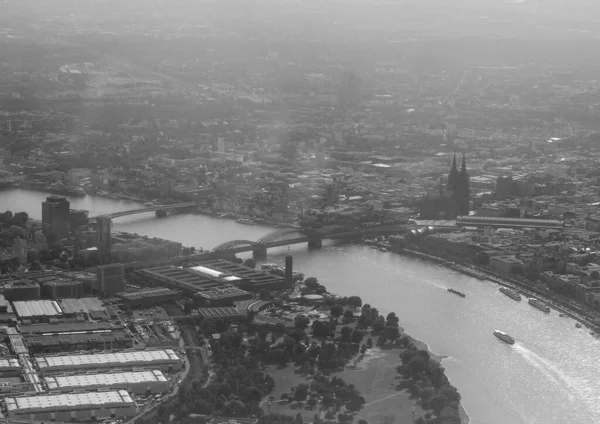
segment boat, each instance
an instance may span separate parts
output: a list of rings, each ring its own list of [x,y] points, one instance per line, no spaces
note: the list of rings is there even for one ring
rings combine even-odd
[[[451,288],[447,288],[448,293],[449,292],[457,295],[463,298],[467,296],[463,293],[458,291]]]
[[[564,317],[565,315],[566,314],[561,314],[563,313],[559,314],[559,317]]]
[[[386,252],[388,251],[387,248],[384,247],[380,247],[378,250],[381,252]]]
[[[575,326],[576,328],[580,328],[583,326],[579,323],[576,323]]]
[[[515,340],[509,335],[499,330],[495,330],[494,333],[495,336],[506,343],[511,345],[515,343]]]
[[[550,311],[550,309],[546,304],[539,300],[534,298],[530,298],[528,303],[540,310],[544,312],[549,313]]]
[[[498,290],[501,292],[512,299],[516,301],[521,301],[521,295],[516,292],[515,291],[505,287],[502,287]]]
[[[255,225],[254,221],[250,220],[252,219],[242,218],[240,218],[235,221],[235,222],[246,225]]]

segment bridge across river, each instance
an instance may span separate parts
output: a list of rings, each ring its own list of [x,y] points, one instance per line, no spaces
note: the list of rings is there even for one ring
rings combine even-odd
[[[397,224],[369,227],[362,227],[356,228],[336,225],[323,227],[318,229],[291,228],[275,231],[268,234],[256,241],[242,240],[234,240],[223,243],[217,246],[212,250],[216,252],[222,252],[239,253],[252,251],[255,258],[262,258],[266,257],[267,249],[270,248],[302,243],[308,243],[309,248],[318,248],[322,246],[322,240],[327,239],[350,239],[365,236],[374,236],[404,233],[415,225]]]
[[[186,203],[173,204],[165,205],[158,205],[152,206],[136,209],[121,211],[108,214],[100,215],[102,217],[110,219],[114,219],[120,217],[143,213],[152,212],[167,211],[175,209],[184,208],[194,207],[198,206],[198,202],[188,202]],[[90,222],[97,221],[98,217],[89,218]]]

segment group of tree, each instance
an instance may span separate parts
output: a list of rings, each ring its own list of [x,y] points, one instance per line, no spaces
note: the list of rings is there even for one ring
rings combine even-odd
[[[352,413],[360,411],[365,404],[365,400],[353,384],[348,384],[342,379],[336,376],[330,377],[318,371],[310,385],[303,383],[291,389],[291,393],[283,393],[280,399],[299,402],[305,402],[310,407],[314,408],[320,401],[321,405],[329,410],[334,409],[337,413],[343,408],[348,412]]]
[[[432,410],[436,417],[430,419],[430,413],[427,419],[421,419],[421,423],[436,424],[460,424],[459,405],[461,397],[457,389],[450,384],[444,369],[438,361],[432,359],[427,351],[417,349],[413,344],[409,344],[408,348],[399,355],[403,364],[397,367],[397,371],[403,378],[399,386],[408,389],[413,396],[417,398],[423,408]]]

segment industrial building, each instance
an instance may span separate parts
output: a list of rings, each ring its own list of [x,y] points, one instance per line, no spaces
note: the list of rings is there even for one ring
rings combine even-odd
[[[270,273],[225,260],[217,259],[203,262],[197,267],[191,268],[203,272],[210,272],[214,275],[221,276],[228,281],[237,286],[246,290],[258,291],[264,289],[268,289],[281,288],[285,282],[283,276],[274,275]],[[227,279],[232,277],[235,279]]]
[[[52,300],[31,300],[29,301],[17,301],[13,302],[14,311],[19,319],[23,320],[40,321],[46,321],[50,318],[54,318],[62,316],[63,314],[62,310],[57,302]]]
[[[196,297],[204,300],[207,304],[223,306],[233,304],[233,302],[250,298],[253,296],[248,292],[238,288],[231,283],[234,281],[228,281],[226,277],[235,277],[218,272],[208,272],[204,269],[182,268],[174,266],[165,266],[154,268],[141,270],[137,272],[151,283],[158,286],[168,286],[175,289],[181,290]]]
[[[120,349],[127,349],[133,347],[133,341],[129,333],[123,330],[104,330],[104,332],[82,333],[70,332],[72,333],[26,335],[23,337],[30,354],[35,354],[77,351],[105,350]]]
[[[182,292],[178,290],[172,290],[174,289],[156,287],[132,292],[128,292],[116,293],[115,296],[121,299],[124,306],[131,308],[147,308],[158,304],[180,300],[182,297]]]
[[[58,301],[61,308],[65,316],[70,317],[82,316],[86,319],[90,318],[95,319],[109,318],[105,307],[102,301],[96,297],[86,297],[77,299],[71,298],[66,298]]]
[[[66,375],[50,376],[45,378],[46,385],[51,392],[69,392],[78,390],[117,389],[127,390],[130,393],[140,395],[160,394],[169,390],[170,386],[169,381],[161,371],[157,370],[145,370],[139,371],[93,374]]]
[[[41,291],[38,283],[28,278],[9,278],[9,279],[0,279],[0,286],[3,286],[3,295],[7,301],[22,301],[39,299]]]
[[[19,376],[21,373],[21,366],[17,358],[11,357],[0,357],[0,377],[5,378]]]
[[[127,391],[123,390],[117,391],[92,392],[61,394],[54,394],[18,397],[9,397],[5,398],[7,413],[9,418],[19,418],[34,421],[80,421],[97,420],[103,418],[118,418],[133,417],[137,411],[137,406]]]
[[[115,368],[120,369],[145,368],[159,369],[165,372],[172,372],[180,370],[183,364],[181,360],[172,349],[158,349],[156,350],[134,350],[118,352],[105,352],[86,354],[58,355],[38,355],[36,358],[39,370],[43,373],[60,373],[69,372],[75,369],[84,370],[98,370]]]

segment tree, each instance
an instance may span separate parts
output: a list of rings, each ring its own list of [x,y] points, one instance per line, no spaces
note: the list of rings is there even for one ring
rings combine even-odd
[[[309,318],[304,315],[297,315],[294,320],[295,327],[303,330],[307,328],[310,323],[310,322]]]
[[[354,314],[351,309],[346,309],[343,315],[344,322],[352,322],[354,318]]]
[[[304,384],[300,384],[295,388],[294,395],[294,400],[299,401],[297,402],[303,401],[307,399],[309,386],[308,385],[303,383]]]
[[[352,339],[352,330],[350,327],[344,326],[341,330],[341,341],[344,342],[349,343]]]
[[[429,400],[428,404],[431,409],[433,409],[436,415],[439,416],[441,412],[448,404],[448,398],[442,394],[436,394]]]
[[[361,307],[362,305],[362,300],[360,297],[356,296],[351,296],[347,298],[347,304],[351,306],[357,307]]]
[[[399,319],[394,312],[392,312],[388,314],[386,318],[386,326],[398,326],[399,322]]]
[[[369,349],[373,347],[373,342],[372,338],[369,337],[366,342],[367,349],[368,347]]]
[[[343,309],[342,306],[336,304],[332,306],[330,312],[332,317],[333,317],[337,320],[342,314],[343,313]]]
[[[600,279],[600,272],[597,270],[595,270],[590,273],[590,277],[595,280],[596,280]]]
[[[256,268],[256,262],[254,259],[250,258],[249,258],[244,261],[243,265],[250,268]]]
[[[376,334],[378,334],[384,329],[385,325],[385,321],[383,317],[381,316],[379,316],[371,326],[372,327],[372,331]]]
[[[460,402],[461,398],[461,396],[456,387],[455,387],[451,385],[445,385],[439,389],[439,393],[445,395],[449,402]]]
[[[364,336],[364,332],[358,329],[355,329],[352,333],[351,339],[352,343],[357,343],[357,344],[361,342]]]
[[[294,424],[303,424],[303,419],[302,415],[298,412],[294,420]]]
[[[385,327],[385,329],[384,334],[387,339],[393,342],[399,338],[400,336],[399,328],[396,326],[391,326],[389,325]]]
[[[317,321],[313,322],[312,327],[314,337],[322,338],[329,337],[331,333],[330,334],[330,329],[329,325],[321,321]]]
[[[425,370],[427,363],[425,359],[422,356],[416,355],[409,360],[408,364],[411,370],[411,371],[413,378],[417,377],[419,375]]]
[[[317,407],[316,406],[318,402],[316,398],[312,397],[311,397],[307,399],[307,404],[311,409],[315,407]]]

